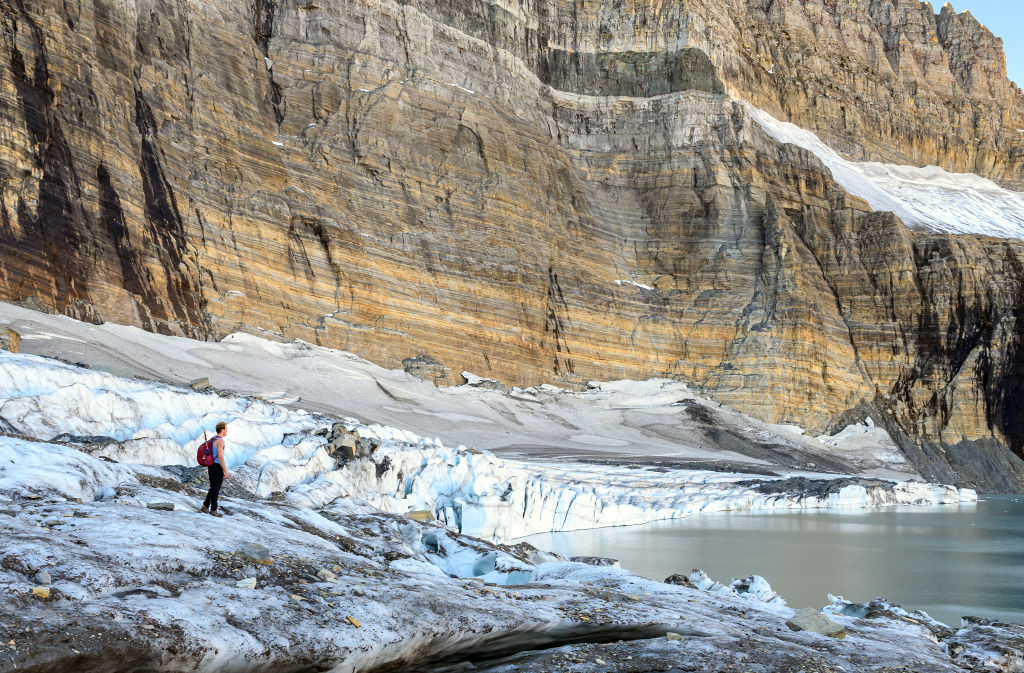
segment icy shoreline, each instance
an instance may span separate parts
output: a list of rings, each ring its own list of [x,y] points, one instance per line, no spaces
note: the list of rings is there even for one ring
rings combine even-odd
[[[0,519],[5,541],[0,553],[0,670],[52,671],[196,670],[201,671],[318,670],[464,670],[467,661],[481,670],[571,670],[580,672],[664,670],[682,659],[710,672],[739,667],[781,672],[804,661],[846,671],[912,664],[919,670],[960,671],[961,665],[1016,666],[1011,644],[1024,635],[1018,627],[973,622],[957,630],[885,609],[832,608],[832,624],[847,634],[844,640],[785,626],[800,616],[756,576],[724,586],[696,573],[668,584],[643,579],[621,569],[570,562],[524,545],[501,546],[463,534],[507,538],[524,531],[649,520],[714,509],[843,506],[972,497],[970,492],[930,485],[839,482],[810,491],[805,474],[791,483],[761,476],[672,469],[626,469],[599,465],[510,460],[465,447],[452,448],[399,429],[345,422],[257,399],[177,388],[150,381],[126,379],[29,355],[0,354]],[[216,520],[194,511],[203,494],[191,456],[204,428],[228,420],[234,463],[224,519]]]
[[[584,464],[511,461],[461,447],[452,449],[420,440],[414,447],[386,440],[367,462],[348,464],[337,477],[324,475],[334,486],[314,481],[301,501],[296,495],[294,502],[314,507],[323,498],[346,492],[358,494],[379,509],[401,515],[411,510],[429,510],[442,522],[467,535],[505,541],[543,532],[642,524],[702,513],[737,511],[759,512],[802,509],[843,509],[898,505],[951,504],[977,501],[976,492],[943,485],[811,475],[790,488],[787,479],[705,471],[633,468],[629,470]],[[784,485],[778,491],[765,487],[772,482]],[[359,434],[376,430],[355,426]]]

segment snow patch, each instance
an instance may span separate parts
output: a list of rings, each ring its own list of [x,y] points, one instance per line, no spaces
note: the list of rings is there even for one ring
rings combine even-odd
[[[919,167],[871,162],[853,162],[843,158],[812,132],[790,123],[781,121],[764,111],[744,103],[751,117],[773,138],[780,142],[793,144],[814,154],[830,169],[835,180],[850,193],[866,200],[874,210],[894,212],[908,227],[960,234],[977,234],[1008,238],[1024,238],[1024,193],[1006,190],[995,183],[974,174],[954,174],[935,166]]]
[[[651,286],[639,283],[632,280],[626,279],[614,280],[614,283],[618,286],[627,285],[631,285],[637,288],[644,290],[652,291],[656,289]]]

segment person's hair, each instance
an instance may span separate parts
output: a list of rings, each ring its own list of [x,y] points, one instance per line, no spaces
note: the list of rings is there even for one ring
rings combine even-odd
[[[219,433],[226,428],[226,423],[222,421],[223,422],[218,422],[216,426],[216,432]]]

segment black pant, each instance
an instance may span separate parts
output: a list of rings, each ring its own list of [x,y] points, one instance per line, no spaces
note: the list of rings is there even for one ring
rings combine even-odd
[[[204,508],[209,507],[210,511],[216,511],[218,506],[218,497],[224,477],[224,473],[221,465],[217,463],[213,463],[208,469],[210,484],[210,488],[203,505]]]

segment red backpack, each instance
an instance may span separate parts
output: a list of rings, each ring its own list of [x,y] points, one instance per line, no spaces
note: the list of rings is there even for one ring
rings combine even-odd
[[[216,434],[213,438],[206,439],[206,434],[204,431],[204,442],[197,448],[197,460],[200,466],[204,466],[208,467],[212,465],[214,461],[214,452],[213,441],[217,438]]]

